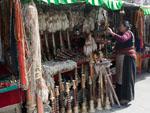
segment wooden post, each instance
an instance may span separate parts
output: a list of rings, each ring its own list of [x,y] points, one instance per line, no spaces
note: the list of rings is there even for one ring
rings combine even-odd
[[[35,96],[37,97],[37,112],[40,113],[44,113],[44,109],[42,99],[39,95]]]
[[[35,92],[31,93],[30,87],[27,91],[26,98],[27,104],[26,102],[27,113],[33,113],[35,109],[36,105],[35,100],[35,93],[33,93]]]

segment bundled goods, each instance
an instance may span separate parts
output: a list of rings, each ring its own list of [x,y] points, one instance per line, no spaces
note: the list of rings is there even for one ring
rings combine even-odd
[[[68,61],[59,61],[61,62],[53,61],[48,61],[43,63],[43,70],[46,75],[51,76],[52,76],[52,77],[60,72],[69,71],[75,69],[77,67],[77,63],[71,60],[66,60]]]
[[[48,89],[46,85],[46,83],[42,76],[42,72],[41,55],[41,47],[40,38],[39,29],[38,16],[37,9],[34,3],[32,1],[31,3],[25,4],[22,10],[23,10],[24,24],[25,26],[26,40],[28,47],[28,51],[30,51],[30,55],[29,53],[26,58],[27,66],[27,75],[29,79],[29,83],[30,88],[28,90],[28,94],[30,98],[26,101],[31,105],[27,105],[27,108],[28,112],[33,112],[34,108],[32,107],[36,105],[33,105],[35,100],[34,99],[37,94],[37,103],[36,103],[38,107],[38,113],[44,112],[43,107],[43,102],[47,103],[48,101]],[[33,102],[29,102],[32,100],[33,100]]]
[[[32,3],[26,4],[25,4],[23,8],[24,22],[26,33],[26,38],[28,37],[30,39],[25,39],[27,40],[27,42],[30,52],[29,56],[27,56],[27,58],[28,66],[27,64],[28,70],[28,76],[33,83],[37,83],[36,82],[38,83],[38,80],[42,82],[39,83],[43,83],[44,81],[42,78],[41,55],[41,50],[40,39],[39,30],[38,15],[37,10],[35,4],[31,2]],[[33,90],[34,90],[36,86],[37,85],[33,84],[33,86],[31,86]]]
[[[52,61],[48,61],[42,64],[44,65],[41,67],[43,67],[43,71],[44,75],[43,76],[46,81],[47,86],[52,88],[53,90],[54,88],[54,83],[53,76],[61,72],[65,72],[75,69],[77,67],[77,63],[71,60],[66,60],[68,61],[58,61],[60,62]]]
[[[144,32],[144,15],[143,11],[139,10],[137,11],[136,11],[134,20],[135,24],[134,22],[137,32],[138,32],[138,36],[140,40],[140,48],[143,48],[144,46],[143,42]]]
[[[42,35],[45,30],[46,32],[47,27],[46,18],[48,18],[48,15],[44,14],[41,12],[39,14],[39,29],[41,33],[42,31]]]
[[[61,16],[62,17],[61,20],[62,26],[61,24],[62,28],[60,28],[64,31],[69,28],[69,21],[66,14],[64,13],[62,13]]]
[[[73,30],[74,27],[78,25],[82,25],[84,21],[84,16],[83,12],[78,12],[71,11],[67,12],[70,14],[68,14],[69,20],[69,29],[72,30]]]
[[[86,56],[90,56],[92,53],[93,52],[96,50],[97,50],[97,46],[95,41],[91,34],[90,33],[85,42],[84,49],[84,53]]]
[[[46,48],[45,52],[46,50],[47,59],[49,60],[52,58],[49,56],[50,52],[50,48],[48,40],[48,33],[52,33],[51,34],[53,49],[53,54],[56,60],[57,60],[61,61],[70,59],[75,61],[79,60],[78,59],[71,56],[75,54],[71,51],[68,51],[65,47],[63,36],[63,32],[65,33],[66,32],[67,45],[69,50],[71,50],[71,43],[70,36],[69,32],[72,31],[75,26],[80,24],[81,26],[82,24],[83,19],[84,21],[84,17],[82,12],[71,12],[69,11],[68,13],[63,11],[59,12],[57,11],[44,13],[44,11],[39,11],[39,23],[41,34],[43,34],[45,42]],[[58,30],[59,31],[59,35],[60,49],[62,51],[58,51],[58,48],[56,47],[57,43],[56,41],[55,34]],[[76,53],[75,57],[77,55]],[[83,58],[78,58],[81,59]]]
[[[94,9],[92,10],[91,10],[87,17],[85,17],[83,24],[83,32],[92,31],[94,31],[95,27],[96,19],[97,21],[96,16],[97,18],[96,14],[96,10]]]
[[[69,28],[69,21],[66,14],[63,12],[59,12],[55,11],[52,13],[53,12],[47,13],[46,14],[41,11],[40,13],[39,11],[39,22],[40,30],[43,34],[44,31],[47,31],[51,33],[55,33],[55,32],[63,30],[64,31]]]
[[[94,20],[92,17],[87,17],[84,22],[83,25],[83,32],[92,31],[95,29],[95,25]]]
[[[69,19],[68,17],[69,21],[69,28],[72,29],[73,29],[76,23],[75,24],[76,19],[76,15],[78,15],[73,12],[69,11],[68,13],[70,13],[68,15]]]
[[[99,24],[102,20],[107,20],[107,11],[102,8],[100,8],[98,12],[98,15],[97,18]],[[104,17],[105,17],[105,18],[104,19]]]
[[[44,14],[41,10],[39,13],[39,21],[40,25],[38,26],[40,26],[40,30],[43,35],[44,32],[46,45],[47,50],[47,54],[50,54],[49,49],[50,49],[48,43],[47,34],[45,33],[52,33],[52,37],[51,35],[52,39],[53,49],[53,54],[56,55],[56,45],[54,33],[58,31],[60,31],[60,39],[61,49],[63,49],[64,48],[62,36],[61,31],[64,31],[68,29],[69,27],[69,21],[67,15],[63,12],[58,12],[56,11]],[[70,47],[71,49],[70,44],[69,33],[67,38],[68,38],[69,49]],[[50,60],[50,59],[51,58],[47,59]]]

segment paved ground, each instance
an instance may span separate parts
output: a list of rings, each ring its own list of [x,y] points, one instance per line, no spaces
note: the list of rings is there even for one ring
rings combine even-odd
[[[141,75],[137,75],[139,76],[136,83],[135,88],[135,100],[132,102],[131,102],[130,106],[129,106],[125,108],[119,108],[111,111],[99,112],[96,113],[150,113],[150,72],[149,74],[145,74],[140,76]]]

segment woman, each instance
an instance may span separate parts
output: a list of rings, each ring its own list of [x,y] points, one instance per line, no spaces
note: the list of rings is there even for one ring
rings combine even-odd
[[[108,28],[108,32],[112,35],[117,42],[116,45],[116,50],[117,54],[116,61],[117,80],[116,91],[121,104],[123,105],[127,105],[130,101],[134,99],[134,87],[136,71],[136,63],[135,65],[136,53],[134,43],[134,36],[132,32],[130,31],[131,27],[128,21],[124,21],[120,26],[120,28],[119,29],[122,34],[123,35],[119,35],[113,32],[112,29]]]

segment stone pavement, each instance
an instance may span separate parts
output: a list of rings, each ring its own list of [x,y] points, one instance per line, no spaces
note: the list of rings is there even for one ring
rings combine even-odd
[[[132,102],[131,102],[129,106],[125,108],[121,107],[122,108],[116,108],[110,111],[98,112],[95,113],[150,113],[150,73],[145,73],[147,74],[139,75],[138,76],[138,77],[137,81],[135,85],[135,100]]]

